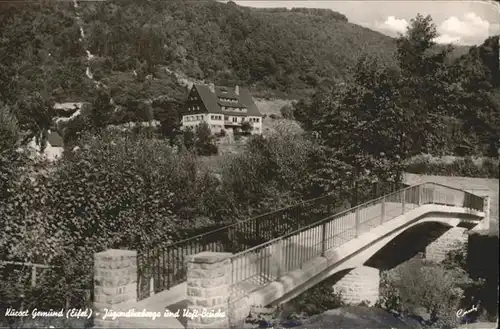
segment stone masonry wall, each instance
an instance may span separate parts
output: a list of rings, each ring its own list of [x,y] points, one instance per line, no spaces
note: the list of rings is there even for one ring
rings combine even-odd
[[[189,303],[188,307],[192,317],[188,318],[187,328],[226,328],[229,326],[228,311],[228,307],[230,292],[231,276],[230,259],[231,253],[203,252],[192,256],[188,263],[187,282],[187,296]]]
[[[340,293],[343,301],[349,305],[358,305],[363,302],[366,302],[370,305],[374,305],[379,298],[380,272],[378,269],[366,266],[362,266],[354,269],[341,279],[333,286],[333,290],[337,293]]]
[[[445,259],[448,252],[453,250],[460,246],[467,244],[468,239],[468,235],[466,234],[467,228],[457,227],[453,227],[437,239],[428,245],[425,250],[425,259],[437,262],[441,262]]]
[[[110,309],[117,310],[121,304],[137,301],[137,255],[136,251],[112,249],[102,252],[94,254],[94,307],[97,312],[101,312],[105,309]],[[111,327],[109,323],[105,324],[100,322],[99,317],[95,320],[103,327]]]

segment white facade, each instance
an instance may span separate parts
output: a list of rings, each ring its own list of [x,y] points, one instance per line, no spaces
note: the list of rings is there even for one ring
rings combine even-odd
[[[262,134],[262,117],[256,116],[240,116],[217,114],[206,113],[202,114],[188,114],[182,116],[182,128],[194,128],[203,122],[206,122],[209,126],[213,134],[220,133],[221,130],[225,129],[229,129],[241,126],[242,123],[246,121],[251,123],[252,129],[252,134]]]

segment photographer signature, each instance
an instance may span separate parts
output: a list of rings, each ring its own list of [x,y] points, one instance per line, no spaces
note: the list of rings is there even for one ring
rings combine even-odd
[[[473,306],[471,306],[473,307],[467,310],[461,309],[456,312],[456,314],[457,318],[461,318],[473,312],[477,312],[479,309],[479,304]]]

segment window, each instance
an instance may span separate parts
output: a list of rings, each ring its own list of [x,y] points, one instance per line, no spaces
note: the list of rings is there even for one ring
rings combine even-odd
[[[232,120],[234,123],[237,123],[238,119],[237,121],[237,117],[233,117]]]
[[[201,110],[200,109],[199,106],[196,106],[197,111]]]

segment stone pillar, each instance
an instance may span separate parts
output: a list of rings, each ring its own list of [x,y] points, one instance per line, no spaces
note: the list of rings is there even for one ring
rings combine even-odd
[[[231,253],[203,252],[192,256],[188,263],[187,280],[187,296],[189,303],[189,311],[192,316],[188,318],[187,328],[229,328],[229,322],[228,316],[229,312],[229,300],[231,289],[231,268],[230,259]]]
[[[368,303],[368,305],[373,306],[379,298],[380,272],[378,269],[366,266],[362,266],[354,269],[336,283],[334,284],[333,289],[336,293],[340,293],[343,301],[348,305],[358,305],[363,302]]]
[[[448,253],[453,250],[457,249],[464,245],[466,245],[468,241],[467,228],[459,227],[453,227],[427,246],[425,250],[425,259],[436,262],[440,262],[444,261]]]
[[[94,254],[94,311],[101,314],[94,313],[95,326],[103,328],[118,327],[118,320],[101,320],[105,309],[110,309],[117,310],[126,303],[137,302],[137,252],[129,250],[111,249]]]

